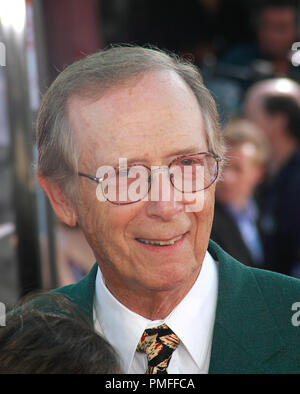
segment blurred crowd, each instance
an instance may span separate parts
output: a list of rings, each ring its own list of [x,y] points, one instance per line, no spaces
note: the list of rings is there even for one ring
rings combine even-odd
[[[241,45],[228,51],[215,67],[215,71],[209,75],[207,83],[212,89],[221,108],[225,142],[227,146],[227,158],[225,162],[222,177],[217,186],[215,216],[213,225],[212,236],[225,250],[238,260],[248,265],[272,270],[292,276],[300,277],[300,206],[299,201],[300,183],[300,69],[295,54],[291,50],[297,41],[297,26],[299,15],[296,8],[288,3],[282,2],[267,2],[257,10],[256,19],[257,42],[253,44]]]

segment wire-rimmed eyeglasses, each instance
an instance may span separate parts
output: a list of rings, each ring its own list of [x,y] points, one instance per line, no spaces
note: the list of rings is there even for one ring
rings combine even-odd
[[[153,166],[150,168],[143,164],[120,165],[116,167],[103,166],[98,169],[97,174],[99,176],[94,176],[80,172],[77,172],[79,176],[85,177],[101,185],[102,193],[104,197],[103,201],[107,200],[112,203],[118,205],[125,205],[134,203],[145,199],[149,194],[155,173],[167,170],[169,180],[174,188],[182,193],[193,193],[204,190],[211,186],[218,177],[219,169],[219,164],[222,158],[210,152],[201,152],[199,153],[182,155],[172,160],[168,166]]]

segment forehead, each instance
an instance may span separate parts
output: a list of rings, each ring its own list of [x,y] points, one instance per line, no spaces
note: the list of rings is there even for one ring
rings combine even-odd
[[[72,130],[75,134],[76,141],[80,148],[81,156],[84,161],[87,155],[98,163],[109,164],[121,157],[131,158],[139,156],[144,160],[157,160],[189,147],[197,149],[207,149],[203,119],[201,109],[195,96],[191,90],[179,76],[172,72],[161,71],[146,74],[142,77],[130,80],[126,84],[113,88],[98,99],[90,100],[79,98],[72,99],[69,104],[69,114]]]

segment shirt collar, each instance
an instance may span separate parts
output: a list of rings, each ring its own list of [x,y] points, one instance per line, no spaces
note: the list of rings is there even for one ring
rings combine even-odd
[[[227,204],[226,207],[228,211],[232,213],[233,216],[238,218],[243,216],[244,217],[249,218],[247,219],[256,221],[258,214],[258,210],[256,205],[253,199],[249,199],[244,209],[242,209],[242,210],[231,204]]]
[[[118,352],[123,365],[123,371],[128,371],[134,356],[138,342],[144,331],[147,328],[156,326],[165,322],[178,336],[200,369],[206,357],[211,340],[215,316],[218,283],[216,263],[207,251],[200,272],[193,286],[184,298],[172,311],[164,320],[152,321],[143,317],[132,311],[119,302],[110,292],[105,285],[103,279],[100,269],[98,269],[96,280],[96,287],[94,305],[94,311],[97,324],[96,327],[105,337]],[[122,322],[122,335],[120,332],[120,322]],[[199,340],[195,341],[196,336]]]
[[[201,369],[210,348],[215,318],[218,288],[218,275],[216,263],[208,252],[206,253],[199,276],[193,286],[184,298],[173,310],[165,320],[165,322],[177,335],[200,369]]]

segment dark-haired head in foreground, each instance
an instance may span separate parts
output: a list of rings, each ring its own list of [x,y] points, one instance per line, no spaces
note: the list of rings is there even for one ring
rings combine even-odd
[[[8,315],[6,321],[6,326],[0,328],[0,374],[8,373],[73,374],[98,374],[121,373],[117,355],[108,342],[95,332],[85,321],[79,310],[63,295],[53,293],[39,297],[38,301],[47,302],[56,307],[51,312],[41,310],[36,302],[32,300],[16,308],[14,312]]]

